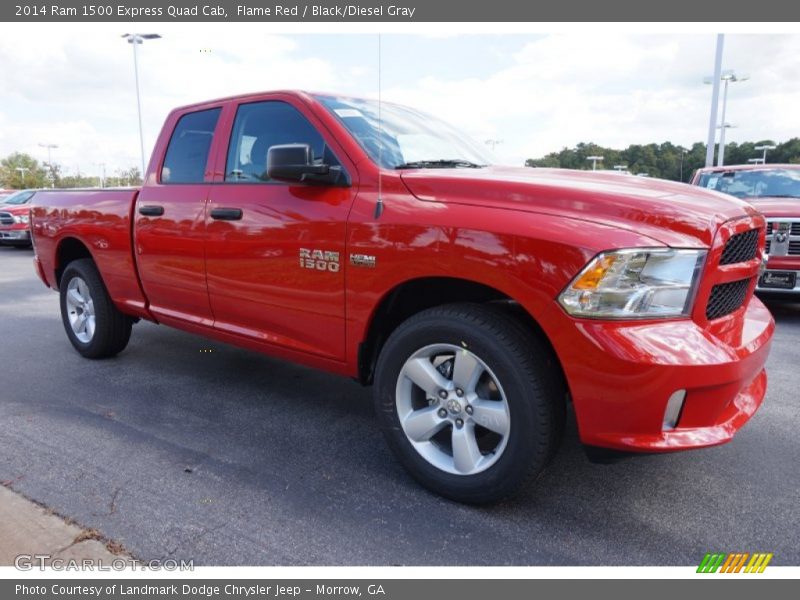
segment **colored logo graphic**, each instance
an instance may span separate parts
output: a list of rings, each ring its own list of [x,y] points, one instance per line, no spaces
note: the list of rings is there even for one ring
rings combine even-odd
[[[697,569],[696,573],[763,573],[773,557],[773,553],[707,553],[704,557]]]

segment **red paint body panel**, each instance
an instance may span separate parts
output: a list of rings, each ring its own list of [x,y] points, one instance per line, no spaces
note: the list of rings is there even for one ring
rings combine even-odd
[[[48,287],[57,288],[56,271],[63,267],[58,260],[59,247],[69,240],[79,240],[89,251],[96,262],[111,296],[118,308],[135,316],[148,317],[145,298],[140,285],[133,258],[131,214],[138,190],[60,190],[37,192],[37,201],[31,211],[32,219],[31,227],[35,242],[37,259],[41,262]]]
[[[33,216],[38,268],[50,287],[55,285],[59,244],[68,237],[83,241],[97,262],[117,305],[124,311],[227,342],[349,376],[358,376],[360,347],[368,335],[380,303],[402,284],[425,278],[458,278],[489,286],[518,303],[540,325],[561,362],[575,407],[581,439],[589,444],[636,451],[678,450],[726,442],[762,402],[766,387],[765,364],[774,327],[771,316],[751,292],[762,256],[743,264],[719,266],[721,251],[732,234],[759,227],[763,253],[764,219],[746,203],[687,186],[647,179],[567,171],[505,168],[381,171],[338,121],[311,96],[297,92],[274,92],[219,100],[172,111],[158,140],[142,192],[46,192]],[[708,257],[691,318],[650,321],[575,320],[558,305],[557,296],[594,255],[608,249],[667,246],[708,249]],[[262,100],[288,101],[310,121],[340,160],[353,183],[349,188],[224,182],[228,143],[237,105]],[[203,182],[195,185],[163,184],[158,176],[172,130],[182,114],[217,106],[222,107]],[[747,302],[731,315],[708,322],[704,309],[713,285],[753,277]],[[300,251],[304,248],[340,253],[338,271],[301,269]],[[667,398],[677,389],[687,389],[687,400],[677,429],[661,431]],[[241,221],[218,221],[209,217],[214,208],[241,208]],[[376,268],[351,267],[349,256],[358,252],[376,257]],[[142,217],[137,208],[153,203],[165,207],[163,216]],[[379,191],[385,210],[375,217]]]

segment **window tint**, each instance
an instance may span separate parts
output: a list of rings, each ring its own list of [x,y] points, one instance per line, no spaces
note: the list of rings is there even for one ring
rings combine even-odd
[[[162,183],[174,184],[179,183],[202,183],[215,127],[220,113],[220,108],[206,110],[187,114],[180,118],[170,140],[162,169],[161,178]]]
[[[20,205],[24,204],[34,195],[35,191],[25,191],[21,192],[18,192],[10,196],[3,198],[0,202],[10,205]]]
[[[287,103],[278,101],[268,101],[242,105],[238,108],[232,132],[226,167],[226,181],[249,183],[270,181],[266,173],[266,162],[268,150],[271,146],[296,143],[308,144],[311,148],[314,160],[335,166],[340,164],[317,131],[300,112]]]
[[[703,173],[700,178],[699,185],[706,188],[736,196],[740,198],[773,197],[787,197],[800,198],[800,169],[773,168],[775,169],[762,169]]]

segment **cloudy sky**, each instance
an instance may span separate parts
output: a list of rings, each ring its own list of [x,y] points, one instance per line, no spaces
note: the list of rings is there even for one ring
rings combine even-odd
[[[381,79],[384,99],[408,104],[447,119],[478,140],[501,139],[495,153],[502,162],[514,163],[587,140],[614,147],[665,140],[686,145],[706,138],[711,88],[701,82],[713,69],[715,35],[608,35],[598,27],[597,35],[382,35]],[[131,46],[121,39],[127,24],[61,25],[57,27],[1,23],[0,38],[0,157],[19,149],[46,161],[46,152],[38,143],[59,144],[53,158],[68,172],[98,173],[102,161],[110,174],[117,168],[140,164]],[[145,43],[139,55],[146,153],[150,151],[167,111],[176,105],[243,92],[284,88],[296,88],[377,97],[378,66],[377,35],[363,34],[267,35],[259,24],[221,24],[165,24],[144,27],[162,34],[163,39]],[[800,35],[727,35],[723,68],[750,74],[750,80],[731,85],[728,108],[729,140],[786,139],[800,135]]]

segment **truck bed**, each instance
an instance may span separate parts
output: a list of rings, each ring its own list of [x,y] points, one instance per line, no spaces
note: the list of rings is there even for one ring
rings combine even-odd
[[[88,248],[100,271],[110,295],[121,311],[138,316],[146,316],[146,303],[137,274],[132,243],[132,216],[139,188],[118,188],[114,189],[83,189],[42,191],[37,193],[32,210],[31,229],[35,240],[37,259],[40,263],[41,273],[48,286],[57,289],[62,266],[60,259],[68,249],[73,240],[78,240]]]

